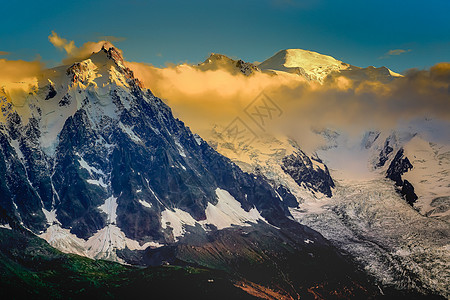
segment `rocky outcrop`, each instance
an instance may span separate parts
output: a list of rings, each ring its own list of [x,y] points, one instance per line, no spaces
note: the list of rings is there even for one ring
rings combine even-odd
[[[333,180],[330,175],[327,167],[317,158],[310,158],[302,151],[298,151],[297,153],[284,157],[282,161],[282,170],[293,178],[299,186],[305,186],[315,192],[320,192],[329,197],[333,196],[331,189],[335,187]]]
[[[386,177],[394,181],[397,186],[400,187],[400,192],[407,202],[412,206],[418,198],[414,191],[414,188],[411,183],[406,180],[402,180],[402,175],[412,169],[413,167],[408,158],[404,156],[404,151],[402,147],[396,154],[389,167],[386,173]]]
[[[241,73],[247,76],[251,75],[257,72],[262,72],[257,66],[252,63],[246,62],[240,59],[236,60],[230,58],[225,55],[220,54],[212,53],[204,62],[195,67],[203,71],[212,70],[210,71],[219,70],[223,70],[232,73],[233,75]]]

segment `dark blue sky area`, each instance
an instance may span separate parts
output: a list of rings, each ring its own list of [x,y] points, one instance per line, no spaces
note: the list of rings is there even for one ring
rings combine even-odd
[[[293,0],[189,1],[182,0],[150,1],[137,0],[127,1],[3,1],[0,22],[0,50],[11,53],[1,58],[33,60],[39,55],[48,66],[59,63],[65,54],[54,47],[47,38],[53,30],[66,39],[75,41],[77,47],[88,41],[97,41],[106,35],[118,38],[114,43],[124,51],[126,60],[150,63],[159,66],[168,63],[188,62],[193,63],[203,61],[210,52],[220,53],[250,61],[262,61],[281,49],[300,48],[327,54],[351,64],[363,67],[370,65],[380,66],[384,65],[398,72],[411,68],[426,68],[438,62],[450,61],[450,0],[406,1],[387,1],[311,0],[301,1]],[[388,51],[398,49],[405,51],[398,55],[387,55]]]

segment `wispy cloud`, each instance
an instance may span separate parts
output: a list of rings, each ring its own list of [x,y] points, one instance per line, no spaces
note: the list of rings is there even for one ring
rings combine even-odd
[[[48,38],[51,43],[56,47],[65,51],[67,56],[63,61],[64,64],[70,64],[87,58],[94,52],[99,52],[104,45],[107,48],[112,46],[111,41],[117,41],[124,40],[124,38],[111,36],[103,36],[104,40],[101,40],[97,42],[88,42],[84,43],[81,47],[77,47],[74,41],[70,41],[60,36],[53,30],[52,33]]]
[[[395,50],[390,50],[385,54],[388,55],[400,55],[404,53],[410,52],[412,50],[410,49],[406,50],[402,49],[393,49]]]
[[[66,39],[61,37],[54,31],[53,30],[51,34],[48,38],[51,43],[56,47],[63,50],[68,54],[71,54],[76,48],[74,41],[69,41]]]
[[[0,51],[0,55],[3,55],[1,56],[5,55],[9,55],[11,53],[4,51]]]
[[[395,56],[401,55],[413,51],[410,49],[406,49],[408,50],[402,49],[392,49],[385,53],[383,56],[379,57],[379,59],[385,59],[390,57]]]

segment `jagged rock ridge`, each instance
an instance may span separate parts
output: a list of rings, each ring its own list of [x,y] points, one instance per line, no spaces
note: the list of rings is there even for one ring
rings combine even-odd
[[[213,70],[225,70],[233,74],[241,73],[248,76],[261,71],[257,66],[249,62],[245,62],[241,59],[237,60],[232,59],[224,55],[220,54],[212,53],[204,62],[197,65],[196,67],[202,71]]]

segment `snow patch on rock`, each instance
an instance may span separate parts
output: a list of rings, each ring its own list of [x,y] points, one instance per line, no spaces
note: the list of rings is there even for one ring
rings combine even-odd
[[[47,223],[51,225],[54,224],[60,224],[58,220],[57,219],[56,215],[56,211],[57,210],[53,209],[50,211],[49,211],[44,208],[42,208],[42,210],[47,220]]]
[[[52,246],[66,253],[72,253],[81,255],[96,259],[103,259],[125,263],[116,255],[116,250],[121,250],[127,248],[131,250],[143,250],[149,247],[159,247],[163,245],[155,242],[148,242],[142,245],[137,241],[126,237],[124,232],[116,225],[117,213],[117,197],[111,196],[105,200],[105,203],[98,208],[107,214],[107,226],[99,230],[86,241],[77,237],[71,233],[69,229],[62,228],[57,218],[54,209],[50,212],[43,210],[47,218],[48,223],[53,225],[48,227],[46,231],[39,236],[44,239]]]
[[[209,203],[205,211],[206,219],[201,221],[196,220],[187,212],[177,208],[164,210],[161,214],[161,220],[162,228],[172,228],[172,233],[175,239],[177,239],[186,233],[185,225],[194,226],[198,225],[202,226],[204,230],[209,230],[209,225],[214,225],[218,230],[234,226],[248,226],[252,223],[256,223],[259,221],[267,222],[256,208],[251,208],[248,212],[243,209],[241,205],[228,191],[218,188],[217,187],[216,192],[218,201],[216,205]]]
[[[134,141],[137,143],[142,143],[142,140],[133,132],[133,128],[125,125],[121,122],[119,122],[119,126],[122,130],[125,133]]]
[[[2,228],[12,230],[11,226],[9,225],[11,224],[0,224],[0,228]]]
[[[104,204],[100,206],[98,208],[107,214],[107,221],[109,224],[113,224],[116,222],[117,216],[116,211],[118,206],[117,202],[117,198],[113,196],[110,196],[110,197],[106,199]]]
[[[81,155],[77,152],[76,154],[79,158],[78,161],[80,165],[80,167],[88,171],[89,175],[92,176],[93,174],[93,173],[105,176],[104,172],[88,164]]]
[[[161,225],[164,230],[169,227],[172,228],[172,233],[175,239],[184,235],[186,231],[185,230],[185,225],[195,226],[197,222],[189,213],[177,208],[172,209],[174,210],[167,209],[161,212]]]
[[[248,223],[257,223],[258,219],[264,221],[264,219],[256,208],[250,209],[248,213],[242,208],[240,203],[227,191],[219,188],[216,189],[216,194],[218,198],[218,202],[215,206],[210,203],[209,202],[205,212],[207,217],[205,223],[215,225],[219,230],[233,225],[242,226],[248,225]]]
[[[139,203],[143,206],[149,208],[153,207],[152,206],[151,204],[143,200],[139,200]]]

